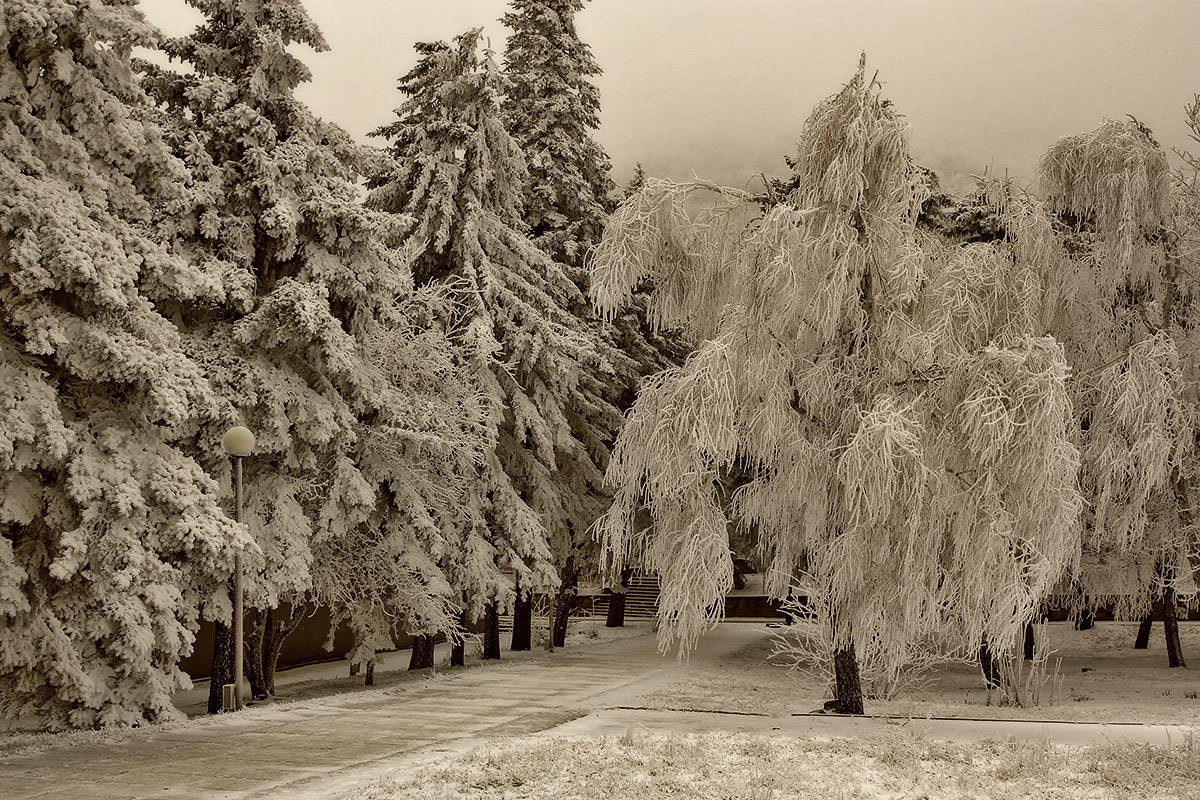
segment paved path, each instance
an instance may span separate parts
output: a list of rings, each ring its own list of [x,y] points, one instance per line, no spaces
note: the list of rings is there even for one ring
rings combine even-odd
[[[0,758],[0,799],[110,800],[134,798],[210,798],[224,800],[328,798],[357,782],[401,768],[405,771],[429,759],[475,747],[481,739],[500,736],[621,734],[630,728],[652,732],[759,731],[791,735],[853,736],[902,725],[932,737],[968,741],[1017,737],[1073,743],[1113,741],[1179,742],[1184,728],[960,720],[896,720],[808,716],[771,717],[626,709],[636,697],[670,681],[675,659],[657,656],[654,639],[649,635],[584,646],[525,661],[515,660],[443,674],[433,680],[413,680],[387,688],[301,702],[249,709],[242,713],[197,720],[180,727],[135,735],[127,741],[52,749],[26,756]],[[760,626],[727,622],[703,638],[692,663],[712,663],[768,633]]]
[[[412,681],[390,688],[295,703],[256,708],[234,715],[222,715],[114,744],[88,745],[0,759],[0,799],[111,800],[133,798],[218,798],[232,800],[265,797],[327,796],[324,787],[340,784],[352,775],[362,777],[421,750],[476,741],[481,737],[520,735],[546,729],[600,708],[625,703],[665,676],[675,661],[657,656],[652,635],[646,635],[559,651],[553,655],[443,674],[436,679]],[[705,652],[736,648],[745,642],[737,636],[714,637]]]

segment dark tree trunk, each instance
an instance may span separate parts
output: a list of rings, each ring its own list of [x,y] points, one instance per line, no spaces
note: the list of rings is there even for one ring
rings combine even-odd
[[[367,662],[365,670],[365,679],[364,683],[366,686],[370,686],[374,685],[374,678],[376,662],[373,658],[371,661]]]
[[[1080,611],[1074,627],[1078,630],[1088,630],[1094,628],[1095,622],[1095,617],[1091,607],[1086,607],[1080,610]]]
[[[510,647],[510,651],[527,651],[531,649],[532,614],[532,593],[523,591],[519,585],[516,588],[517,592],[514,606],[512,636]]]
[[[1034,659],[1035,651],[1035,634],[1033,622],[1027,622],[1024,629],[1023,654],[1024,660],[1031,661]]]
[[[425,634],[413,636],[411,656],[408,671],[434,668],[435,636]]]
[[[1147,614],[1141,621],[1138,628],[1134,644],[1134,649],[1148,649],[1149,639],[1151,633],[1154,614],[1152,609],[1151,613]]]
[[[1152,600],[1150,610],[1140,624],[1135,638],[1134,649],[1148,649],[1149,641],[1153,622],[1156,618],[1163,619],[1161,595],[1158,599]],[[1158,583],[1163,580],[1163,567],[1161,559],[1156,561],[1154,569],[1154,580],[1151,584],[1151,591],[1153,591]]]
[[[979,660],[984,679],[987,685],[991,689],[999,689],[1002,685],[999,660],[994,655],[989,646],[985,637],[981,643],[979,654]]]
[[[457,667],[465,666],[465,639],[461,638],[453,642],[451,651],[450,664],[451,667]]]
[[[614,588],[609,596],[609,602],[606,619],[606,627],[612,628],[624,626],[624,622],[626,599],[626,594],[624,589]]]
[[[465,649],[468,620],[467,612],[464,610],[460,615],[460,631],[463,637],[453,640],[450,661],[450,667],[461,666],[465,666]]]
[[[1173,589],[1169,588],[1163,592],[1162,613],[1168,658],[1168,667],[1173,668],[1186,668],[1179,635],[1178,621],[1175,612],[1175,593]]]
[[[496,660],[500,658],[499,614],[495,601],[485,605],[482,660]]]
[[[620,574],[620,585],[612,587],[606,621],[606,627],[623,627],[624,623],[628,583],[632,575],[632,568],[624,568]]]
[[[835,687],[835,695],[833,709],[836,713],[862,715],[864,710],[861,680],[854,643],[850,642],[846,646],[835,650],[833,660]]]
[[[303,609],[286,603],[275,609],[255,611],[252,616],[244,654],[252,697],[258,700],[275,695],[275,675],[282,646],[287,637],[296,629],[303,617]]]
[[[289,605],[274,610],[269,618],[264,645],[265,676],[267,689],[271,696],[276,694],[275,679],[278,661],[284,641],[297,629],[304,616],[303,606]]]
[[[250,612],[246,630],[247,638],[244,648],[244,663],[252,699],[263,699],[271,694],[267,685],[263,653],[270,612],[257,609]]]
[[[578,584],[578,573],[576,569],[574,556],[569,556],[560,574],[561,581],[555,602],[552,633],[554,647],[565,647],[565,640],[570,614],[574,607]]]
[[[211,666],[208,702],[208,714],[218,714],[223,708],[223,686],[233,682],[233,663],[234,657],[233,630],[231,626],[219,622],[215,624],[213,652]]]

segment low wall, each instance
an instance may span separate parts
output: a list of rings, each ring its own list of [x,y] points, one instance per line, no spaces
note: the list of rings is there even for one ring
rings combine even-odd
[[[325,650],[324,645],[330,628],[330,614],[327,609],[318,607],[312,610],[283,642],[277,667],[282,668],[344,658],[352,646],[350,631],[344,627],[335,635],[332,650]],[[210,674],[214,636],[214,624],[206,621],[202,625],[197,635],[195,647],[192,654],[180,662],[180,668],[194,680],[208,678]]]
[[[322,607],[314,607],[284,641],[276,668],[283,669],[307,664],[341,660],[348,654],[352,646],[352,636],[348,627],[343,626],[337,631],[329,651],[324,646],[329,632],[331,616],[328,610]],[[210,676],[214,635],[214,625],[210,622],[204,622],[197,636],[196,644],[192,654],[180,662],[180,668],[194,680],[205,679]],[[405,649],[412,645],[412,637],[400,632],[396,638],[396,650]],[[474,624],[466,626],[474,633],[482,630],[482,624]],[[440,634],[435,638],[437,642],[445,642],[445,637]]]

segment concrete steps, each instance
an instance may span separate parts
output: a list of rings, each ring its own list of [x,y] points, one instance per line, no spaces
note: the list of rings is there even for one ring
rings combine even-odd
[[[626,618],[637,619],[653,619],[657,617],[660,586],[658,575],[634,575],[629,578],[625,611]]]

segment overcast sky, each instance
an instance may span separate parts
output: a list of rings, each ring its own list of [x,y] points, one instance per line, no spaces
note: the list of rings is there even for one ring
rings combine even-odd
[[[622,181],[640,160],[651,175],[685,178],[692,173],[739,186],[758,173],[785,174],[782,156],[791,152],[801,126],[815,102],[839,89],[852,73],[863,50],[890,97],[911,122],[911,141],[918,160],[942,173],[953,186],[986,169],[1029,179],[1040,153],[1059,136],[1094,128],[1103,119],[1135,114],[1168,146],[1189,146],[1181,109],[1200,88],[1200,0],[725,0],[592,0],[578,18],[579,31],[606,72],[597,80],[604,108],[598,138],[613,158],[616,177]],[[321,54],[297,50],[315,77],[299,94],[318,113],[360,137],[389,120],[400,99],[395,80],[415,63],[413,42],[443,39],[482,25],[496,50],[503,51],[505,0],[309,0],[304,4],[333,49]],[[172,36],[188,32],[199,17],[180,0],[142,0],[148,18]]]

